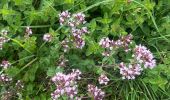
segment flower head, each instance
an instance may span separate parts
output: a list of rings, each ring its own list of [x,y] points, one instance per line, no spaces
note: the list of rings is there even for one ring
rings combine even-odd
[[[99,78],[98,77],[99,84],[103,84],[107,85],[109,81],[109,80],[106,75],[102,74],[101,74]]]
[[[103,100],[103,99],[105,95],[105,93],[100,89],[96,86],[89,84],[88,87],[88,91],[90,95],[95,99],[93,100]]]
[[[47,42],[51,42],[52,38],[52,35],[48,33],[46,33],[45,35],[44,33],[43,40]]]
[[[10,61],[3,60],[1,64],[0,65],[1,66],[5,69],[9,68],[11,65],[9,62]]]
[[[73,69],[71,73],[67,74],[59,73],[61,72],[57,73],[56,74],[52,79],[52,80],[55,84],[56,86],[56,90],[52,93],[51,94],[52,99],[54,100],[58,100],[61,96],[65,94],[66,95],[70,98],[68,99],[74,100],[72,99],[77,98],[76,96],[78,92],[77,86],[78,88],[76,80],[80,79],[81,72],[77,69],[78,70]]]
[[[122,74],[122,79],[135,79],[136,76],[140,75],[142,70],[143,70],[140,65],[141,64],[129,64],[127,67],[122,61],[122,64],[121,62],[119,66],[121,67],[119,67],[120,71],[121,76]]]
[[[12,77],[11,79],[8,75],[1,73],[0,76],[0,82],[8,82],[12,81]]]
[[[104,48],[109,48],[110,46],[110,42],[112,41],[108,40],[110,39],[105,37],[101,39],[99,43],[99,45],[103,47]]]
[[[32,29],[30,27],[26,27],[26,35],[28,36],[32,35]]]
[[[63,25],[65,22],[66,24],[66,22],[70,17],[70,13],[67,11],[63,11],[63,12],[59,14],[59,19],[60,25]]]
[[[134,56],[133,54],[134,59],[140,63],[140,64],[144,64],[145,69],[146,68],[150,68],[151,69],[156,66],[156,61],[153,56],[153,55],[145,46],[137,45],[134,49]]]

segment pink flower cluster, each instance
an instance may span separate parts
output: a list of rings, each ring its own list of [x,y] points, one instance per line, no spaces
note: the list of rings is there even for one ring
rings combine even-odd
[[[93,97],[94,100],[103,100],[103,99],[105,95],[105,93],[100,89],[98,87],[91,84],[88,85],[88,90],[89,94]]]
[[[45,35],[44,33],[43,40],[47,42],[51,42],[52,40],[52,35],[50,33],[46,33]]]
[[[7,75],[3,73],[1,73],[0,76],[0,82],[8,82],[12,81],[12,78],[11,78]]]
[[[85,24],[86,23],[85,19],[85,15],[82,13],[76,13],[78,14],[73,14],[71,19],[68,21],[68,25],[71,27],[75,27],[81,25],[81,24]]]
[[[110,38],[104,37],[100,40],[99,45],[100,45],[104,48],[110,48],[111,46],[111,40],[109,39]]]
[[[120,69],[120,74],[121,74],[123,79],[135,79],[135,75],[136,76],[140,75],[143,69],[141,66],[144,66],[144,68],[149,68],[151,69],[156,66],[156,62],[154,58],[152,53],[144,46],[139,45],[135,45],[137,46],[133,49],[134,54],[132,56],[135,63],[136,64],[129,64],[128,67],[123,63],[120,63],[119,67]]]
[[[76,97],[77,93],[78,93],[78,89],[76,88],[78,88],[76,80],[79,80],[80,78],[81,72],[78,70],[73,69],[73,71],[69,74],[65,74],[58,72],[60,73],[56,73],[56,74],[52,79],[52,80],[55,84],[56,85],[56,89],[51,95],[51,96],[53,100],[57,100],[63,95],[67,95],[69,99],[70,100],[78,99],[78,97]]]
[[[133,37],[131,34],[126,35],[128,36],[122,36],[120,40],[121,42],[120,41],[120,46],[124,48],[125,49],[125,53],[126,52],[130,51],[129,46],[130,43],[131,45]]]
[[[99,45],[104,48],[105,48],[105,51],[101,54],[104,56],[110,56],[111,52],[111,51],[113,48],[117,48],[121,47],[125,49],[125,52],[127,52],[131,49],[129,49],[129,44],[133,43],[132,42],[132,35],[130,34],[126,36],[123,36],[119,39],[115,41],[113,40],[108,39],[110,38],[104,37],[100,40]]]
[[[0,81],[3,82],[8,82],[12,81],[12,78],[11,78],[6,74],[3,73],[3,70],[2,73],[0,75]],[[10,61],[3,60],[1,64],[0,65],[3,69],[7,69],[12,65],[8,62]]]
[[[70,30],[71,29],[70,33],[71,32],[72,39],[74,44],[75,44],[76,48],[78,48],[82,49],[84,47],[85,43],[84,39],[82,38],[84,34],[88,33],[87,27],[81,27],[79,26],[86,23],[85,19],[85,15],[83,13],[79,13],[71,15],[68,11],[63,11],[63,12],[59,14],[59,19],[60,25],[64,25],[69,26]],[[67,49],[64,50],[67,51]]]
[[[64,25],[65,24],[71,27],[75,27],[81,25],[81,24],[85,24],[86,23],[85,19],[85,15],[83,13],[79,13],[71,15],[71,13],[67,11],[64,11],[59,14],[59,19],[60,25]]]
[[[85,30],[76,29],[74,28],[72,29],[73,41],[75,45],[76,43],[76,48],[81,48],[82,50],[83,46],[84,48],[85,42],[82,37],[82,36],[84,33],[85,32],[88,30],[83,31]]]
[[[99,84],[103,84],[107,85],[109,81],[109,80],[105,74],[101,74],[99,78],[98,77]]]
[[[9,33],[8,32],[7,30],[2,30],[0,34],[3,36],[0,36],[0,50],[2,50],[3,46],[3,44],[9,41],[10,39],[5,38],[7,37],[3,37],[5,36]]]
[[[156,62],[153,56],[153,55],[145,46],[137,45],[134,49],[134,55],[133,56],[135,60],[141,64],[143,64],[145,68],[150,68],[151,69],[155,67],[156,66]]]
[[[70,17],[71,17],[69,12],[67,11],[63,11],[63,12],[59,14],[59,19],[60,25],[64,25],[65,23],[66,22],[67,22]]]
[[[119,66],[120,70],[120,74],[122,75],[122,79],[135,79],[136,76],[140,75],[142,70],[143,70],[140,65],[141,64],[129,64],[127,67],[122,61],[122,64],[121,62]]]
[[[140,75],[143,69],[142,70],[142,66],[144,66],[144,68],[149,68],[151,69],[156,66],[156,62],[153,56],[153,54],[144,46],[138,45],[132,50],[134,54],[132,55],[133,59],[134,60],[132,61],[136,63],[132,63],[127,66],[122,62],[122,64],[121,62],[119,66],[120,71],[120,75],[121,74],[123,79],[135,79],[135,75],[136,76]],[[111,50],[112,52],[113,48],[124,48],[125,52],[127,52],[131,50],[129,47],[129,46],[132,42],[132,35],[130,34],[126,36],[123,36],[119,39],[116,41],[110,40],[110,39],[105,37],[100,40],[99,45],[106,50],[101,54],[104,56],[110,56],[111,54]]]
[[[11,65],[9,62],[10,61],[5,60],[4,59],[0,65],[2,67],[5,69],[9,68]]]

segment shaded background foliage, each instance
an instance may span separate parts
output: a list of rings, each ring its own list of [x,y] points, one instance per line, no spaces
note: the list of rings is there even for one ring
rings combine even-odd
[[[111,74],[110,77],[112,81],[107,88],[103,87],[102,89],[108,94],[105,99],[154,99],[168,99],[170,95],[170,33],[170,4],[169,0],[0,0],[0,30],[5,29],[9,31],[9,35],[13,40],[5,44],[3,48],[0,52],[0,60],[7,59],[12,62],[13,67],[6,71],[14,80],[13,84],[9,86],[1,86],[1,92],[14,87],[17,80],[20,79],[25,83],[25,86],[21,93],[24,99],[46,100],[50,98],[50,93],[54,90],[50,82],[50,77],[59,71],[64,71],[61,69],[56,69],[56,62],[62,54],[60,41],[63,40],[68,32],[64,26],[61,30],[58,20],[58,15],[61,11],[68,10],[73,13],[82,11],[86,14],[87,26],[89,28],[90,34],[85,37],[86,45],[83,50],[75,49],[71,49],[70,52],[65,54],[65,57],[69,60],[68,65],[64,70],[66,72],[73,68],[79,68],[84,73],[83,76],[84,80],[80,81],[80,95],[86,95],[86,88],[88,81],[97,84],[97,77],[104,70],[98,67],[102,63],[98,62],[106,59],[101,56],[101,49],[98,44],[99,39],[107,36],[111,39],[117,39],[120,35],[124,35],[131,33],[134,37],[134,41],[138,44],[143,44],[149,48],[154,54],[157,60],[157,67],[152,70],[148,70],[135,80],[131,81],[123,80],[120,79],[120,75],[113,70],[105,69]],[[52,33],[55,37],[52,43],[43,44],[42,38],[43,34],[48,32]],[[33,35],[28,39],[24,38],[25,29],[28,25],[33,31]],[[119,59],[123,59],[124,55],[121,54],[109,60],[110,62],[114,61],[119,62]],[[12,97],[17,99],[19,97]],[[93,78],[91,79],[85,79],[87,78]]]

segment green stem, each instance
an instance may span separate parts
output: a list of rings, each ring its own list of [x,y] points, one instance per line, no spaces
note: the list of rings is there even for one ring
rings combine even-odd
[[[113,2],[115,0],[106,0],[99,2],[92,5],[80,11],[80,12],[84,12],[93,8],[102,4],[109,3],[109,2]]]
[[[37,57],[32,60],[27,64],[23,67],[16,73],[14,77],[26,68],[36,61],[38,58]]]
[[[34,57],[36,55],[30,55],[32,56],[28,56],[15,61],[16,62],[11,63],[11,65],[12,65],[18,62],[19,61],[20,61],[30,58]]]
[[[42,28],[51,27],[53,25],[40,25],[36,26],[19,26],[22,28],[30,27],[31,28]]]

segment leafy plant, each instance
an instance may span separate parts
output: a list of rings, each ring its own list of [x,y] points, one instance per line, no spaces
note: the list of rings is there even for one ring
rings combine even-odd
[[[57,95],[57,98],[66,100],[71,98],[80,99],[78,98],[95,100],[102,99],[107,100],[116,99],[148,99],[155,100],[170,99],[170,56],[169,58],[170,52],[170,19],[170,4],[168,0],[0,0],[0,50],[0,57],[1,61],[0,74],[0,78],[1,100],[13,100],[17,99],[22,100],[33,100],[48,100]],[[75,84],[70,84],[65,87],[61,86],[67,91],[58,95],[55,93],[61,83],[65,84],[63,81],[55,78],[60,76],[65,78],[64,81],[73,82]],[[75,92],[73,95],[70,91],[73,87]],[[137,49],[141,49],[141,51],[137,53]],[[143,61],[139,62],[139,57]],[[129,71],[134,71],[131,75]],[[65,77],[69,77],[69,80]]]

